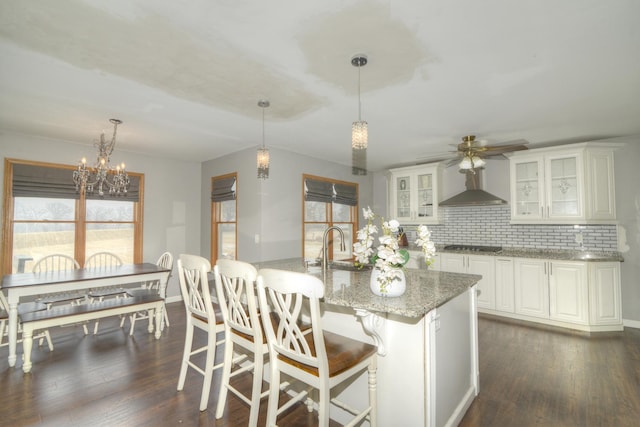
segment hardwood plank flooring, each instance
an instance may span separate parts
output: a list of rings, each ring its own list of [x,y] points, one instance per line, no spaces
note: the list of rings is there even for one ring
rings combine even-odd
[[[465,415],[460,427],[483,426],[608,426],[623,427],[640,425],[640,329],[626,328],[624,332],[590,334],[481,315],[479,322],[479,354],[480,392]]]
[[[0,347],[0,426],[245,426],[248,419],[248,407],[234,396],[229,397],[224,417],[220,421],[214,418],[220,374],[214,373],[208,411],[198,411],[202,377],[190,369],[184,391],[177,392],[176,388],[184,339],[184,306],[180,303],[168,304],[171,325],[158,341],[148,334],[143,321],[137,324],[133,338],[119,328],[117,319],[102,320],[98,336],[84,336],[80,326],[51,329],[55,348],[52,353],[45,347],[33,347],[33,372],[23,376],[20,359],[13,369],[7,363],[8,347]],[[635,426],[640,418],[640,330],[627,328],[624,332],[588,335],[482,316],[479,323],[480,365],[480,393],[461,422],[461,426]],[[280,419],[281,426],[317,426],[316,414],[308,414],[305,406],[299,405]],[[237,382],[238,387],[248,390],[251,379],[249,375]],[[265,425],[266,399],[261,406],[259,425]],[[384,390],[379,390],[379,404],[385,404]]]

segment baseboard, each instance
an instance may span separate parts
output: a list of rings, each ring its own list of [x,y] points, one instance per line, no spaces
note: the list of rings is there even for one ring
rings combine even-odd
[[[445,425],[447,427],[451,427],[459,425],[462,420],[468,409],[471,405],[476,396],[476,392],[474,387],[470,387],[467,391],[462,399],[450,417],[447,421]]]
[[[623,319],[623,326],[633,328],[640,329],[640,321],[637,320]]]

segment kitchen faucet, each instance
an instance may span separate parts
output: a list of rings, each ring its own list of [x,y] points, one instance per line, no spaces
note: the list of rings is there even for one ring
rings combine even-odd
[[[346,251],[344,232],[340,227],[334,226],[329,226],[324,232],[323,236],[322,257],[322,267],[323,271],[326,271],[328,263],[328,236],[329,232],[333,229],[339,231],[341,238],[341,244],[340,251]]]

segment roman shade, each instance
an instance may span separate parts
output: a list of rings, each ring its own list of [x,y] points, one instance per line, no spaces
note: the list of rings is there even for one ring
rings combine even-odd
[[[313,201],[331,203],[331,202],[351,206],[357,206],[357,186],[354,184],[340,183],[336,183],[329,181],[306,178],[304,183],[305,185],[305,201]]]
[[[77,193],[72,178],[72,169],[50,167],[38,165],[21,164],[13,163],[12,193],[13,197],[41,197],[52,198],[79,199],[79,193]]]
[[[323,181],[306,178],[305,181],[305,201],[312,201],[329,203],[333,201],[334,195],[333,184],[328,181]]]
[[[226,178],[214,179],[212,185],[212,193],[211,197],[213,202],[220,202],[232,200],[236,199],[236,177],[228,177]]]
[[[77,191],[72,179],[73,169],[52,167],[41,165],[23,164],[13,163],[12,192],[13,197],[33,197],[52,198],[79,199],[80,195]],[[137,202],[139,200],[140,186],[140,176],[130,176],[130,182],[127,193],[123,193],[109,197],[110,200],[116,200]],[[86,199],[104,199],[99,196],[95,188],[93,193],[86,193]],[[103,191],[108,195],[108,187]]]
[[[356,185],[352,185],[339,183],[334,183],[335,198],[334,202],[337,203],[350,206],[356,206],[358,201],[357,200],[357,196]]]
[[[125,201],[138,202],[140,195],[140,176],[135,176],[129,175],[130,182],[126,193],[118,193],[111,196],[108,192],[108,187],[103,187],[104,196],[101,197],[98,193],[96,186],[92,193],[85,193],[85,198],[89,200],[96,200],[105,199],[117,201]]]

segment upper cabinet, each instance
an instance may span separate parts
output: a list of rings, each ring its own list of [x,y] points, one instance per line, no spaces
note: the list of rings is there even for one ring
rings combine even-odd
[[[389,193],[389,216],[404,224],[433,224],[438,223],[438,205],[441,192],[441,166],[437,164],[424,165],[400,168],[390,170]]]
[[[619,145],[607,144],[584,143],[556,147],[517,152],[510,155],[511,212],[511,222],[528,224],[543,223],[565,224],[604,223],[612,223],[616,220],[615,207],[613,151]]]

